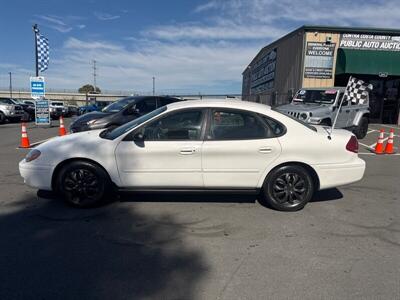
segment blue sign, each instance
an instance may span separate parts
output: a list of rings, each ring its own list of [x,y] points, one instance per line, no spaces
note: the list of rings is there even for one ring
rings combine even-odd
[[[50,120],[49,100],[39,100],[35,101],[35,119],[36,125],[50,125],[51,119]]]
[[[37,99],[44,98],[45,96],[45,84],[44,77],[32,77],[30,78],[31,88],[31,96],[33,99]]]

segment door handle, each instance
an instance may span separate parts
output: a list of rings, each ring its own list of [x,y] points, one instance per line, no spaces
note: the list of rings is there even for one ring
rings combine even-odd
[[[259,152],[265,154],[270,153],[272,152],[272,148],[268,147],[261,147],[259,150]]]
[[[195,153],[196,152],[195,148],[185,148],[180,150],[180,154],[185,155],[190,155]]]

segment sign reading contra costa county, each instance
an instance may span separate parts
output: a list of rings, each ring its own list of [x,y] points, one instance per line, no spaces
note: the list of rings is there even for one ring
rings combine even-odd
[[[367,50],[394,51],[400,51],[400,36],[378,35],[365,34],[361,34],[343,33],[340,37],[339,49],[340,48],[348,49]]]

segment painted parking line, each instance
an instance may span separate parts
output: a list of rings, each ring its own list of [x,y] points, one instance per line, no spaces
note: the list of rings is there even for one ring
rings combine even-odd
[[[392,126],[383,124],[378,125],[381,126],[393,129],[398,129],[399,131],[400,127],[396,126]]]
[[[370,152],[360,152],[357,154],[362,155],[370,155],[380,157],[396,156],[400,156],[400,153],[390,154],[382,154],[378,155],[374,153]]]

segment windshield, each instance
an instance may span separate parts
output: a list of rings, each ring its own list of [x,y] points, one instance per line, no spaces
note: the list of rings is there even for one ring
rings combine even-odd
[[[119,112],[129,104],[139,99],[140,98],[135,97],[131,97],[129,98],[125,98],[113,103],[107,106],[102,109],[102,112],[113,113]]]
[[[112,130],[107,129],[102,132],[101,131],[100,137],[103,138],[112,140],[118,137],[134,128],[143,123],[158,115],[167,110],[167,106],[163,106],[149,113],[142,116],[123,125]]]
[[[63,106],[64,105],[63,102],[52,102],[51,105],[54,106]]]
[[[300,101],[300,102],[309,103],[328,103],[330,104],[334,102],[336,98],[338,91],[339,90],[332,89],[328,90],[300,90],[295,96],[293,100],[293,102]]]
[[[24,102],[18,99],[10,99],[16,104],[26,104]]]

